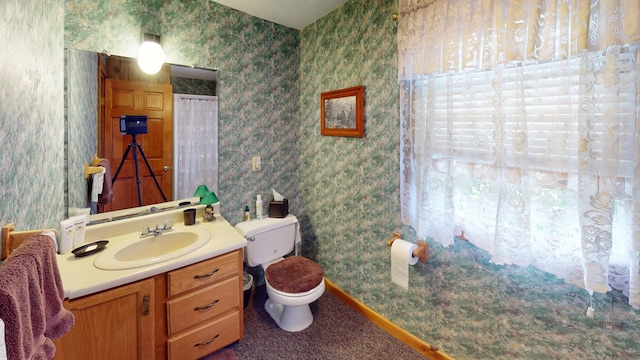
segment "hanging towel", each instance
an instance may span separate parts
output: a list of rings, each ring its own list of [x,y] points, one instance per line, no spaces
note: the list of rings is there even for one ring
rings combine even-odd
[[[58,244],[56,232],[52,230],[46,230],[48,231],[44,231],[40,234],[43,235],[48,236],[52,242],[54,247],[54,252],[58,253]]]
[[[106,170],[104,167],[100,167],[101,171],[97,173],[92,174],[92,182],[91,197],[90,201],[93,202],[98,202],[99,196],[102,193],[104,185],[104,177]]]
[[[114,194],[112,190],[112,183],[111,168],[108,159],[101,159],[97,166],[102,166],[105,170],[103,180],[103,184],[102,191],[98,198],[98,204],[104,205],[110,203],[114,200]]]
[[[50,237],[46,235],[35,235],[25,240],[22,245],[12,252],[0,268],[0,317],[5,323],[7,360],[40,359],[52,359],[55,354],[55,346],[53,341],[69,331],[75,321],[73,314],[63,307],[64,292],[56,260],[53,244]]]

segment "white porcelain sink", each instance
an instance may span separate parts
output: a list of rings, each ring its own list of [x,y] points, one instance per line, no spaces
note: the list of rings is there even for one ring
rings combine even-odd
[[[134,235],[130,238],[113,242],[109,244],[105,250],[98,255],[94,261],[94,266],[100,269],[107,270],[115,270],[128,269],[147,266],[173,259],[189,253],[201,247],[209,241],[211,234],[206,230],[194,227],[187,229],[178,229],[155,236],[151,236],[142,238]]]

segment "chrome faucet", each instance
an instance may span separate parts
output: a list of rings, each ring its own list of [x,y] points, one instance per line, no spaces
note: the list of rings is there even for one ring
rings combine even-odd
[[[170,221],[166,221],[162,227],[159,226],[161,225],[156,224],[154,228],[150,228],[148,225],[143,227],[140,231],[140,237],[144,237],[153,235],[154,236],[162,235],[164,231],[165,232],[173,230],[173,223]]]

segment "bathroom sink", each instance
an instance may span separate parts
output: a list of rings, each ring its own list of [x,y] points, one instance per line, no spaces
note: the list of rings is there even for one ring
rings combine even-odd
[[[203,229],[195,228],[191,229],[182,229],[166,232],[160,235],[142,238],[134,235],[127,239],[113,242],[113,246],[108,246],[94,261],[94,266],[100,269],[107,270],[116,270],[136,268],[152,265],[179,257],[189,253],[201,247],[207,243],[211,236],[209,232]]]

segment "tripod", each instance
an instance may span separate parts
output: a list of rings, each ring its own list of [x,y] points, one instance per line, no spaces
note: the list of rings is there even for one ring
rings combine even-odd
[[[143,206],[140,186],[141,182],[139,172],[137,150],[139,150],[146,165],[165,203],[168,200],[163,192],[161,187],[155,176],[147,159],[140,144],[136,139],[136,134],[131,134],[132,138],[131,142],[127,147],[119,165],[112,179],[112,184],[116,181],[119,173],[124,163],[131,148],[133,148],[133,159],[135,168],[137,191],[139,206]]]

